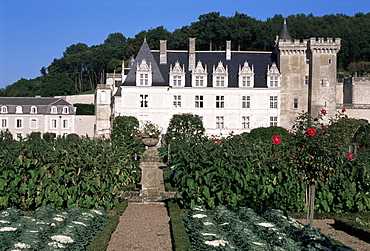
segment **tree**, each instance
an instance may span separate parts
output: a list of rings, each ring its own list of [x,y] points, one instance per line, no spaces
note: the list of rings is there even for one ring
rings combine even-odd
[[[51,97],[59,95],[70,95],[75,94],[74,82],[64,73],[58,73],[54,74],[49,74],[41,78],[40,92],[39,92],[41,96]]]
[[[117,47],[127,42],[127,40],[125,36],[121,33],[117,33],[119,32],[115,33],[112,33],[108,35],[107,39],[104,40],[104,45],[111,47]]]
[[[195,141],[202,138],[204,135],[205,129],[202,120],[200,116],[189,113],[185,113],[183,114],[175,114],[171,119],[164,138],[166,145],[175,144],[183,142],[188,142]]]

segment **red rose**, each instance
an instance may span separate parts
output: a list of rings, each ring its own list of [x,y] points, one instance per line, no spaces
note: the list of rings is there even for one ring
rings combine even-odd
[[[323,109],[322,108],[321,112],[324,116],[325,115],[327,114],[327,110]]]
[[[312,119],[315,121],[318,121],[318,119],[316,118]]]
[[[308,135],[311,136],[315,136],[316,134],[316,130],[313,128],[308,128],[307,131]]]
[[[292,156],[296,157],[294,156],[298,155],[296,153],[292,153]]]
[[[342,108],[342,112],[346,112],[346,109],[344,108]]]
[[[281,139],[280,135],[278,135],[274,134],[272,139],[272,143],[276,145],[279,145],[281,143]]]
[[[353,159],[354,155],[351,153],[350,153],[345,156],[349,159]]]
[[[346,118],[348,118],[348,115],[345,115]]]
[[[273,157],[276,158],[277,156],[277,154],[273,154]]]
[[[233,132],[235,131],[231,131],[231,134],[235,133]]]
[[[217,140],[215,140],[214,143],[221,143],[221,141]]]

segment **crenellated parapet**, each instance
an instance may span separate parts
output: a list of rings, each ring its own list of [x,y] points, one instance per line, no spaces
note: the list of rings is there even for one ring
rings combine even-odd
[[[325,39],[323,38],[310,38],[309,42],[309,46],[310,48],[313,53],[335,53],[335,54],[339,52],[341,43],[341,39],[339,38],[334,38],[336,39],[330,38]]]
[[[307,50],[308,40],[308,39],[301,40],[297,39],[285,41],[280,39],[281,40],[278,40],[277,48],[280,52],[281,55],[303,54],[305,54]]]

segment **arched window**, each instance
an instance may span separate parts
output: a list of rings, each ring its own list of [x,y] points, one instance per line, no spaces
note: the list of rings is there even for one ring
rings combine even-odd
[[[30,113],[35,114],[37,113],[37,107],[36,106],[32,106],[30,110]]]
[[[6,106],[2,106],[1,109],[1,113],[8,113],[8,110]]]
[[[17,106],[16,108],[16,112],[14,113],[23,113],[23,109],[22,106]]]
[[[62,113],[64,114],[68,114],[69,112],[69,108],[67,107],[63,107]]]
[[[51,112],[52,114],[56,114],[57,112],[57,107],[56,106],[52,106],[51,108]]]

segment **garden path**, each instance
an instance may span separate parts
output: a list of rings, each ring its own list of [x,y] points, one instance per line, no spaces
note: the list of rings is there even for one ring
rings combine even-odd
[[[129,202],[125,212],[120,216],[119,223],[115,231],[112,235],[108,246],[107,251],[131,251],[135,250],[146,251],[172,251],[172,246],[169,222],[170,219],[165,204],[162,202],[155,202],[145,203]],[[165,192],[163,177],[163,172],[161,168],[157,169],[159,184],[159,190]]]

